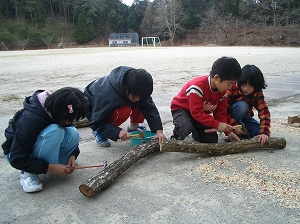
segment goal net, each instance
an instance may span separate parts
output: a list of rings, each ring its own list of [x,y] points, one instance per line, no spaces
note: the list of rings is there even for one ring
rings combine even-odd
[[[161,46],[160,38],[158,37],[142,37],[142,47],[147,46],[151,46],[155,47],[158,46],[162,47]]]

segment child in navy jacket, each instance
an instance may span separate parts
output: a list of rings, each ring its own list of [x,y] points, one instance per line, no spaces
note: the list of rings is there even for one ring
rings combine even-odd
[[[39,182],[37,174],[50,172],[58,175],[71,174],[75,168],[75,161],[80,152],[78,147],[79,143],[79,135],[77,129],[71,125],[73,121],[85,117],[87,102],[86,96],[78,89],[70,87],[66,87],[60,89],[53,93],[43,90],[37,90],[33,95],[26,98],[23,104],[24,108],[16,113],[5,131],[6,141],[1,145],[9,163],[15,168],[21,170],[20,179],[20,183],[25,192],[34,192],[42,190],[42,183]]]

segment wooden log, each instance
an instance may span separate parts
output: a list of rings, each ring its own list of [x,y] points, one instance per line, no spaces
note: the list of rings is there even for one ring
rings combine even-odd
[[[90,197],[97,191],[99,191],[114,181],[114,179],[120,175],[139,160],[149,154],[159,150],[159,144],[156,142],[152,142],[141,145],[138,145],[128,152],[122,157],[109,165],[104,169],[100,172],[82,183],[79,187],[80,192],[85,196]]]
[[[250,139],[246,139],[244,140],[225,143],[218,143],[214,144],[210,143],[203,143],[193,142],[188,144],[182,141],[171,141],[163,145],[161,152],[180,152],[193,153],[202,154],[210,156],[216,156],[220,155],[233,154],[259,148],[274,148],[281,149],[285,148],[286,144],[286,140],[283,138],[269,138],[268,142],[266,142],[262,147],[255,137]]]
[[[83,118],[85,119],[81,119],[77,121],[75,119],[73,122],[73,126],[77,128],[89,127],[90,122],[89,122],[87,118]]]
[[[122,157],[112,163],[100,172],[83,182],[79,187],[80,192],[84,195],[88,197],[94,196],[95,192],[99,191],[104,188],[111,183],[120,175],[139,160],[143,158],[149,154],[157,151],[166,152],[178,152],[195,153],[207,155],[212,156],[230,154],[251,150],[259,148],[265,148],[284,149],[286,145],[286,140],[283,138],[269,138],[268,142],[263,146],[261,146],[254,137],[253,139],[249,139],[240,141],[225,143],[219,143],[215,144],[211,143],[197,143],[195,142],[189,143],[182,141],[170,141],[163,143],[162,148],[156,141],[136,146]]]
[[[296,116],[290,117],[288,117],[288,124],[299,123],[300,123],[300,116],[299,118],[300,115]]]

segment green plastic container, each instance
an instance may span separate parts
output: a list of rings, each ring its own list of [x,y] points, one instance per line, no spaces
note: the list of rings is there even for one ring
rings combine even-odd
[[[144,132],[143,130],[145,137],[145,142],[150,142],[152,137],[153,137],[157,134],[155,133],[150,132],[152,131],[145,130]],[[139,145],[139,144],[143,144],[142,139],[143,138],[137,137],[131,137],[130,140],[132,146]],[[138,134],[141,132],[137,131],[132,131],[134,132],[130,132],[130,135]]]

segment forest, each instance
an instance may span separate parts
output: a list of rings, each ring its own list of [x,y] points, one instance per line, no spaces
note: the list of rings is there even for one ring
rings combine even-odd
[[[131,7],[118,0],[0,0],[0,50],[34,48],[49,48],[70,47],[78,45],[94,43],[98,46],[108,46],[108,37],[110,33],[120,33],[137,32],[139,37],[148,36],[158,36],[167,46],[186,45],[205,45],[209,44],[228,45],[261,45],[300,46],[300,0],[164,0],[135,0]]]

